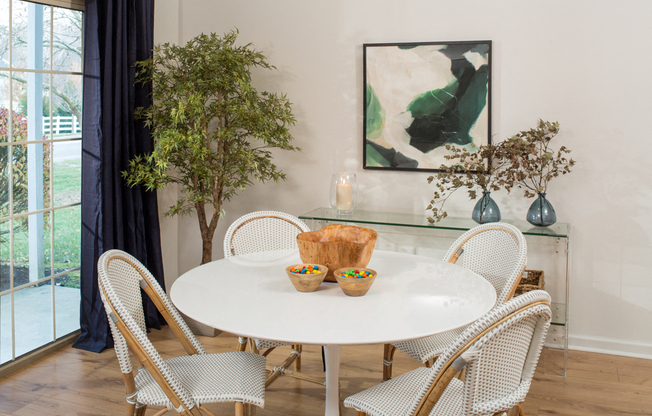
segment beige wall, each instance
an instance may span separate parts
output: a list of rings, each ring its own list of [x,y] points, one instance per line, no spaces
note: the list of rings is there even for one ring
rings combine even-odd
[[[298,122],[292,131],[302,154],[278,153],[274,161],[289,175],[286,183],[257,185],[229,202],[214,241],[214,258],[221,258],[221,240],[229,223],[244,213],[261,209],[277,209],[298,215],[328,203],[328,184],[331,173],[344,169],[356,171],[362,188],[361,208],[423,214],[432,192],[423,173],[362,171],[362,43],[491,39],[493,43],[493,133],[496,141],[533,126],[539,118],[559,121],[562,129],[557,141],[570,147],[578,165],[572,174],[552,182],[547,193],[557,212],[559,221],[572,223],[571,347],[652,357],[652,176],[649,159],[652,149],[650,126],[652,45],[648,22],[652,21],[652,2],[645,0],[619,2],[588,0],[554,0],[542,2],[466,0],[462,1],[410,0],[403,2],[383,0],[333,0],[326,2],[298,0],[253,1],[158,0],[156,20],[156,43],[177,40],[184,43],[201,32],[223,32],[238,27],[241,43],[253,42],[279,70],[253,74],[259,89],[288,93]],[[201,241],[195,217],[162,220],[168,287],[178,275],[199,264]],[[531,201],[522,198],[520,192],[510,194],[494,193],[505,218],[523,218]],[[449,203],[449,215],[469,216],[474,203],[459,197]],[[174,189],[161,193],[162,205],[174,200]]]

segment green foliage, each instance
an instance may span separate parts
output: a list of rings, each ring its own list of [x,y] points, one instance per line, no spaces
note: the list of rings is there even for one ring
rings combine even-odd
[[[253,50],[252,45],[236,46],[238,31],[232,31],[222,36],[201,34],[182,46],[167,44],[154,48],[154,58],[137,63],[137,82],[144,84],[152,82],[154,103],[151,107],[137,109],[136,115],[150,127],[155,141],[153,153],[138,156],[130,162],[129,170],[122,173],[130,185],[144,185],[148,190],[159,189],[171,183],[180,184],[182,197],[168,210],[167,215],[188,214],[194,210],[198,213],[204,244],[212,239],[224,203],[255,181],[285,180],[285,175],[273,164],[271,149],[298,150],[290,144],[292,137],[288,129],[296,122],[286,95],[257,91],[251,84],[251,68],[275,69],[260,52]],[[213,215],[209,224],[206,219],[204,207],[207,203],[213,206]]]
[[[550,141],[559,133],[559,123],[540,120],[537,128],[519,132],[505,141],[504,145],[510,165],[506,172],[506,179],[524,189],[524,196],[529,198],[541,193],[546,193],[548,184],[551,179],[569,173],[576,162],[565,155],[572,151],[563,145],[555,152],[550,146]]]
[[[505,189],[509,192],[515,186],[525,189],[525,197],[532,197],[539,193],[546,193],[548,182],[553,178],[569,173],[575,161],[565,157],[571,150],[562,145],[556,153],[550,148],[550,140],[559,133],[559,123],[539,120],[538,128],[522,131],[498,144],[481,146],[475,153],[449,145],[445,146],[452,154],[444,157],[451,162],[449,166],[441,165],[438,175],[428,177],[428,183],[435,181],[435,191],[432,199],[426,209],[434,213],[427,219],[431,223],[438,222],[448,215],[443,209],[446,201],[454,192],[465,187],[471,200],[477,197],[476,188],[489,192]]]

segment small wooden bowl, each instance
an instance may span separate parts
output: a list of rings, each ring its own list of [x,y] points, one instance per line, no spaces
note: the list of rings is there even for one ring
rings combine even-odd
[[[334,275],[338,283],[345,294],[349,296],[364,296],[370,288],[374,281],[377,275],[377,271],[367,268],[346,267],[335,270]],[[354,278],[342,277],[339,275],[352,269],[363,271],[370,271],[371,276],[364,278]]]
[[[289,266],[286,269],[287,274],[297,291],[302,292],[313,292],[317,290],[323,281],[329,269],[325,266],[317,264],[306,264],[297,264]],[[302,268],[305,266],[318,266],[321,273],[309,274],[294,273],[290,271],[293,268]]]

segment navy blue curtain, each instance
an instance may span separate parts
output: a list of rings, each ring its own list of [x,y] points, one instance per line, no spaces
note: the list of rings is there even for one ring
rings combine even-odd
[[[82,141],[82,198],[81,298],[81,334],[74,344],[76,348],[97,352],[113,346],[107,319],[98,290],[97,275],[97,260],[103,252],[110,249],[121,249],[133,255],[143,263],[164,287],[156,193],[145,191],[142,187],[128,187],[119,173],[127,169],[129,159],[135,155],[153,151],[153,142],[148,129],[141,123],[134,120],[134,108],[151,104],[151,87],[136,86],[134,62],[151,57],[153,45],[154,0],[87,0],[85,8],[84,81],[84,99]],[[145,296],[145,314],[148,327],[159,328],[163,320],[150,300]]]

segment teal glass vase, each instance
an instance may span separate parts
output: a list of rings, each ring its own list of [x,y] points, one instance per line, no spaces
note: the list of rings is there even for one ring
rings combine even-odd
[[[556,222],[556,213],[551,203],[546,198],[546,193],[540,193],[537,199],[533,202],[528,211],[526,219],[531,224],[536,226],[545,227],[552,225]]]
[[[480,224],[495,222],[499,222],[501,220],[501,216],[500,211],[496,203],[490,196],[490,192],[483,192],[483,195],[480,199],[476,204],[472,212],[472,219],[476,222]]]

